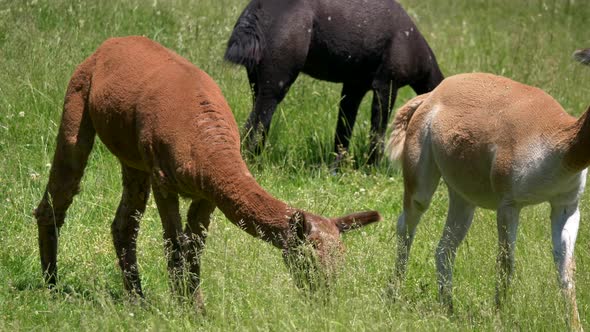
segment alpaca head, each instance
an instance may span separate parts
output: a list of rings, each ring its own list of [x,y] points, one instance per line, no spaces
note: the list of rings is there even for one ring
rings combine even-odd
[[[375,211],[360,212],[337,218],[328,218],[297,210],[291,217],[289,221],[289,234],[283,256],[287,265],[297,284],[300,288],[308,288],[314,291],[319,286],[328,284],[340,262],[344,251],[344,246],[340,238],[341,233],[367,225],[381,220],[379,213]]]

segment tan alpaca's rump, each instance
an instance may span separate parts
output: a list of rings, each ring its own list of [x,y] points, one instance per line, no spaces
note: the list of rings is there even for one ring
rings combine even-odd
[[[411,246],[422,215],[428,208],[442,177],[448,189],[449,209],[442,236],[435,253],[440,300],[452,311],[453,264],[458,247],[465,237],[473,220],[476,207],[496,210],[498,235],[498,258],[499,276],[496,288],[496,298],[498,305],[503,301],[514,271],[514,255],[520,211],[525,206],[546,202],[551,206],[551,235],[554,259],[559,275],[561,289],[567,304],[566,318],[571,329],[580,331],[581,327],[575,296],[574,267],[574,249],[580,221],[579,200],[585,187],[587,168],[590,164],[590,107],[578,120],[568,114],[556,100],[542,90],[496,75],[481,73],[469,73],[448,77],[424,99],[418,96],[402,107],[394,119],[388,149],[390,156],[403,160],[404,193],[403,210],[396,225],[398,253],[393,285],[399,285],[405,273]],[[583,63],[590,58],[590,49],[576,52],[576,58]]]
[[[392,162],[398,163],[402,161],[403,151],[406,136],[406,132],[411,119],[415,111],[431,93],[427,93],[415,97],[397,110],[394,120],[391,123],[390,128],[391,134],[385,148],[385,153]]]
[[[251,235],[272,243],[286,253],[302,252],[291,246],[307,246],[318,258],[319,266],[307,266],[307,271],[326,268],[334,248],[342,248],[340,234],[345,231],[379,221],[381,216],[375,211],[353,214],[339,218],[327,218],[293,208],[268,194],[253,178],[241,156],[239,131],[230,108],[217,85],[207,74],[179,55],[144,37],[109,38],[75,70],[68,86],[55,153],[45,193],[34,214],[38,223],[40,252],[44,277],[49,284],[55,284],[57,277],[57,235],[78,188],[96,135],[121,163],[123,194],[111,230],[126,289],[135,294],[142,295],[137,262],[135,242],[139,226],[139,218],[145,210],[150,191],[152,191],[164,229],[170,275],[178,289],[194,295],[200,304],[200,255],[204,246],[211,213],[218,207],[230,221]],[[179,208],[179,195],[192,199],[187,216],[187,227],[183,229]],[[191,276],[188,281],[182,279],[185,261],[190,267]]]

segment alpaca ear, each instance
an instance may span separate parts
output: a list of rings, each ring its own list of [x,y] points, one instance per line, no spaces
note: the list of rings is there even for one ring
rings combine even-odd
[[[362,227],[375,222],[381,221],[382,219],[380,215],[377,211],[367,211],[355,213],[345,216],[333,219],[335,224],[341,232],[345,232],[354,229]]]
[[[296,210],[292,215],[289,221],[289,225],[291,232],[292,236],[292,240],[299,242],[297,243],[302,243],[306,240],[307,228],[307,223],[305,215],[302,211]]]

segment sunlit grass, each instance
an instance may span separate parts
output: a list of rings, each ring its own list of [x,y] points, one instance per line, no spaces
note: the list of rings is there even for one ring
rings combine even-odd
[[[506,304],[499,312],[494,305],[496,238],[495,215],[489,211],[477,210],[474,225],[458,253],[455,274],[455,314],[449,317],[437,302],[434,250],[441,233],[447,205],[447,193],[442,184],[418,230],[401,301],[392,303],[381,297],[394,263],[394,221],[401,210],[402,188],[401,174],[384,163],[374,170],[364,166],[368,144],[370,94],[363,102],[353,137],[350,165],[333,177],[325,164],[330,160],[341,85],[316,81],[301,75],[274,116],[268,147],[260,158],[249,161],[253,173],[264,188],[289,204],[331,217],[363,209],[379,209],[386,221],[344,236],[348,249],[345,265],[328,301],[310,299],[296,289],[277,250],[233,227],[219,211],[215,212],[203,260],[203,285],[207,314],[197,316],[190,306],[175,300],[169,292],[160,222],[152,199],[142,222],[137,248],[147,302],[141,305],[129,300],[124,291],[111,240],[109,227],[120,197],[120,172],[116,159],[97,141],[79,194],[69,211],[60,242],[60,292],[52,293],[43,287],[37,248],[37,230],[32,214],[46,183],[67,82],[75,67],[108,37],[136,34],[148,36],[181,54],[209,73],[222,88],[239,124],[244,124],[252,103],[244,69],[224,63],[221,56],[234,23],[247,0],[86,1],[0,0],[0,218],[3,227],[0,234],[0,330],[189,330],[467,330],[565,330],[565,322],[551,254],[550,227],[547,205],[525,209],[519,231],[515,281]],[[571,114],[580,115],[590,101],[587,97],[589,70],[574,63],[570,56],[574,49],[589,46],[587,19],[590,8],[584,1],[513,1],[503,0],[409,1],[402,1],[430,43],[446,75],[480,70],[505,75],[549,91]],[[581,204],[582,220],[576,251],[578,302],[584,326],[590,328],[590,240],[588,199],[586,194]],[[399,92],[397,106],[414,95],[407,87]]]

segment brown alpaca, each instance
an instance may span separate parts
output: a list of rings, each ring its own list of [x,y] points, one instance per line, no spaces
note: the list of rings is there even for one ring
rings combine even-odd
[[[136,241],[140,218],[144,211],[151,186],[162,223],[168,253],[168,268],[175,283],[180,281],[184,260],[189,264],[188,290],[200,302],[200,258],[212,212],[217,207],[235,224],[253,236],[258,237],[282,249],[287,264],[307,262],[303,269],[328,268],[334,253],[341,249],[339,233],[380,220],[378,212],[362,212],[339,218],[330,219],[296,209],[274,198],[257,184],[241,157],[238,129],[230,109],[218,87],[209,76],[185,59],[143,36],[108,39],[76,69],[68,86],[55,154],[46,191],[35,213],[38,223],[40,254],[45,279],[50,285],[55,284],[57,276],[57,240],[66,212],[79,188],[79,184],[96,134],[121,163],[123,188],[122,198],[111,227],[114,244],[127,291],[142,294],[136,259]],[[187,225],[183,232],[179,210],[179,195],[192,200],[187,217]],[[310,243],[315,250],[317,260],[298,259],[300,244]]]
[[[452,271],[457,249],[469,230],[476,207],[497,210],[498,248],[497,258],[498,272],[496,299],[498,306],[505,296],[514,270],[514,253],[520,212],[523,207],[549,201],[554,260],[559,274],[559,283],[568,306],[566,319],[571,329],[582,330],[576,302],[574,276],[575,267],[574,250],[580,218],[579,199],[585,187],[587,168],[590,164],[590,109],[578,119],[571,116],[550,96],[541,90],[502,77],[489,74],[473,73],[449,77],[431,92],[414,98],[398,111],[392,125],[393,129],[387,149],[393,160],[401,160],[404,179],[404,192],[403,211],[397,223],[398,255],[394,280],[398,284],[404,276],[411,247],[420,218],[428,207],[441,177],[447,185],[449,196],[449,208],[445,227],[436,252],[440,300],[452,310]]]

